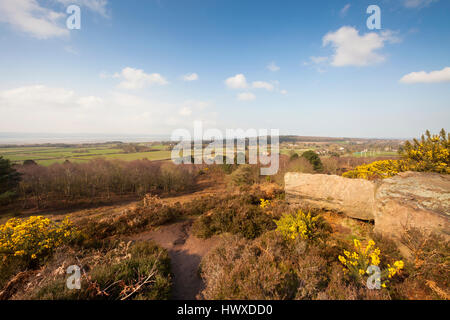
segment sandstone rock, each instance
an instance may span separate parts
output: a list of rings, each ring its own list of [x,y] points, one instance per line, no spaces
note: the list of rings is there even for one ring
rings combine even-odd
[[[365,220],[375,220],[375,226],[374,231],[398,240],[405,230],[412,227],[442,235],[450,240],[450,176],[432,173],[406,172],[391,178],[382,180],[375,183],[370,181],[358,179],[350,179],[332,175],[289,173],[285,174],[285,189],[287,202],[295,204],[302,203],[318,208],[340,212],[350,217]]]
[[[374,231],[387,235],[393,238],[399,238],[405,229],[412,227],[440,234],[447,238],[450,238],[450,176],[431,173],[405,172],[391,178],[383,180],[376,192],[375,197],[375,227]]]
[[[298,203],[306,204],[317,208],[344,213],[348,216],[353,218],[365,220],[374,220],[374,204],[375,184],[369,181],[361,179],[350,179],[335,175],[312,174],[292,173],[285,174],[285,189],[287,202],[295,204]]]

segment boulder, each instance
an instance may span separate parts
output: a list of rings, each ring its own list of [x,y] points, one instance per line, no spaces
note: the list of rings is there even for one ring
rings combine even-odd
[[[390,236],[392,238],[399,238],[405,229],[410,228],[417,228],[426,231],[443,235],[446,239],[450,237],[450,176],[446,175],[431,173],[405,172],[391,178],[384,179],[377,189],[375,196],[375,226],[374,231]]]
[[[405,172],[393,177],[375,182],[359,179],[350,179],[333,175],[290,173],[285,174],[285,189],[287,202],[294,204],[305,204],[316,208],[329,210],[343,213],[349,217],[364,220],[374,220],[375,224],[374,231],[398,240],[402,233],[409,228],[417,228],[424,231],[437,233],[450,240],[450,175],[431,173]]]
[[[348,216],[353,218],[365,220],[374,220],[374,204],[375,184],[367,180],[359,179],[350,179],[335,175],[311,174],[294,173],[290,172],[285,174],[285,188],[286,198],[289,203],[296,204],[302,203],[317,208],[343,213]]]

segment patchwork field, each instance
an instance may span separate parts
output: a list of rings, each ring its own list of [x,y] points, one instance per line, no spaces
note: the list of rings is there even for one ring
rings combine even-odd
[[[67,160],[74,162],[79,162],[88,161],[96,158],[117,159],[129,161],[141,159],[156,160],[165,160],[170,159],[170,152],[160,145],[150,146],[146,152],[125,152],[124,149],[118,148],[116,144],[104,144],[99,146],[78,147],[16,147],[10,148],[6,147],[0,148],[0,156],[10,160],[14,163],[21,163],[26,160],[32,160],[41,165],[47,166],[53,163],[61,163]]]

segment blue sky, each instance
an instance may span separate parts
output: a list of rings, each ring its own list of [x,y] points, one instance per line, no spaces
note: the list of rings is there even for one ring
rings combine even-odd
[[[0,0],[0,132],[159,134],[169,134],[176,128],[191,128],[194,120],[204,120],[204,126],[223,130],[227,128],[276,128],[283,134],[360,137],[416,137],[427,129],[437,132],[441,128],[449,129],[450,115],[450,2],[442,0],[327,1],[179,0],[73,0]],[[81,30],[66,29],[67,6],[74,3],[81,7]],[[381,8],[381,30],[369,30],[366,24],[368,6],[374,4]]]

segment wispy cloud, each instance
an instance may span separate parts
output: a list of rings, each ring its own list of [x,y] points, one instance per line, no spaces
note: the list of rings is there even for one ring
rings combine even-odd
[[[349,2],[348,4],[347,4],[340,10],[340,14],[341,16],[345,16],[350,8],[351,6]]]
[[[237,99],[240,101],[251,101],[256,99],[256,97],[253,93],[249,92],[244,92],[239,94],[238,93]]]
[[[431,3],[439,1],[440,0],[404,0],[404,2],[403,3],[406,8],[422,8],[430,5]]]
[[[110,15],[108,12],[107,6],[108,4],[108,0],[54,0],[62,4],[67,7],[68,6],[72,4],[76,4],[82,7],[84,7],[103,16],[104,17],[110,17]]]
[[[46,39],[54,37],[59,37],[68,36],[69,32],[67,28],[63,25],[63,18],[66,16],[64,12],[58,12],[48,8],[43,7],[35,0],[0,0],[0,22],[8,23],[14,28],[22,32],[29,34],[34,37],[40,39]]]
[[[66,7],[71,4],[77,4],[101,15],[107,18],[107,0],[56,0],[53,2],[59,4],[58,8],[53,8],[49,7],[47,1],[47,7],[36,0],[0,0],[0,22],[7,23],[17,30],[28,34],[38,39],[47,39],[57,37],[65,37],[69,35],[69,30],[65,27]]]
[[[7,131],[34,132],[96,132],[103,133],[107,132],[122,133],[160,133],[190,123],[197,118],[209,123],[214,123],[216,114],[208,109],[210,102],[197,100],[191,100],[176,102],[153,100],[121,91],[113,91],[107,94],[98,96],[85,96],[77,94],[74,90],[55,87],[40,84],[38,85],[31,85],[0,91],[0,104],[8,117],[0,117],[0,128]]]
[[[186,81],[195,81],[199,79],[199,77],[197,73],[190,73],[192,74],[187,74],[182,77],[183,80]]]
[[[280,70],[280,67],[276,65],[276,63],[275,62],[271,62],[267,67],[267,69],[273,72],[275,72]]]
[[[252,88],[257,89],[266,89],[268,91],[273,91],[274,87],[274,85],[270,83],[263,81],[256,81],[252,83]]]
[[[139,69],[135,69],[130,67],[126,67],[119,73],[114,74],[113,77],[123,80],[119,83],[118,88],[125,89],[135,90],[136,89],[141,89],[149,85],[165,85],[169,83],[163,76],[158,73],[147,74],[143,70]]]

